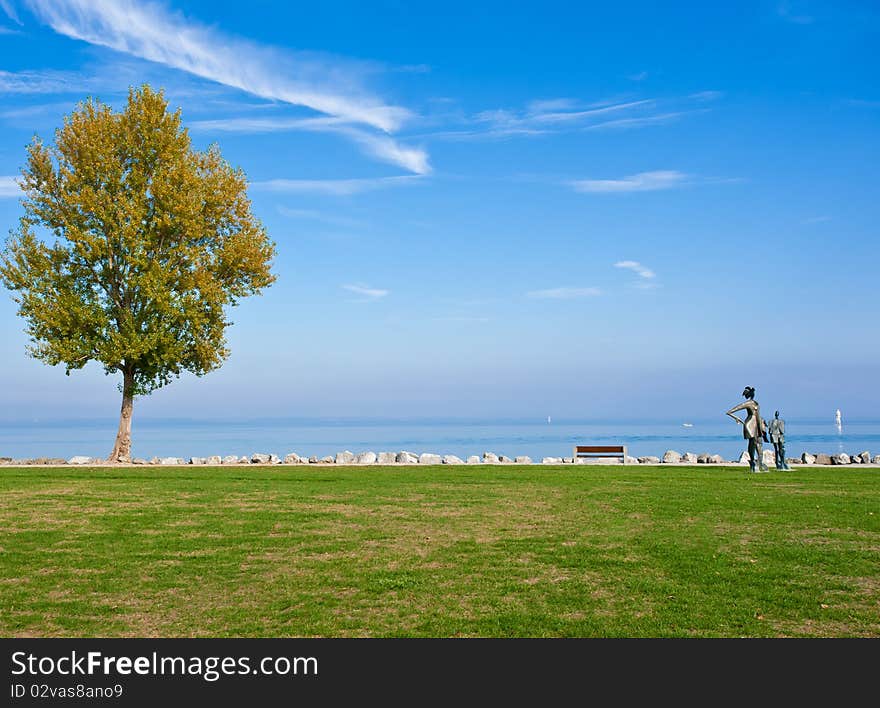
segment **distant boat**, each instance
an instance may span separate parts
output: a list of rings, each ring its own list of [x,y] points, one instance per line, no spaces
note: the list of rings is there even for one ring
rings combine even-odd
[[[547,423],[550,424],[551,422],[551,418],[549,415],[547,418]]]
[[[683,423],[682,426],[688,428],[694,427],[693,426],[693,424],[691,423]]]

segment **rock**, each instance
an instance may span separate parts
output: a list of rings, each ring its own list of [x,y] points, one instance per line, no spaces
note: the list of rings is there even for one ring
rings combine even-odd
[[[542,460],[542,464],[550,464],[555,465],[562,464],[563,462],[562,457],[544,457]]]
[[[418,464],[419,460],[418,456],[411,452],[406,451],[402,451],[397,454],[396,459],[398,463],[405,464]]]
[[[440,455],[431,453],[422,453],[418,459],[418,463],[422,465],[437,465],[442,464],[442,459]]]
[[[484,452],[482,458],[483,464],[496,464],[500,462],[498,456],[491,452]]]
[[[786,458],[786,463],[789,465],[793,464],[797,464],[801,461],[797,458]]]
[[[377,459],[378,463],[382,465],[386,465],[393,464],[397,462],[397,457],[395,453],[391,452],[379,452]]]
[[[313,455],[308,458],[308,463],[311,464],[315,464],[319,462],[318,458],[314,455]]]
[[[324,463],[331,464],[335,463],[335,459],[332,455],[328,455],[321,458],[321,462]]]
[[[869,451],[862,451],[858,456],[862,464],[870,464],[871,460],[871,456]]]
[[[377,456],[375,452],[369,451],[358,454],[355,460],[356,464],[368,465],[375,464],[377,460]]]
[[[801,462],[804,464],[811,465],[816,463],[817,459],[815,455],[805,452],[801,455]]]
[[[133,458],[132,460],[132,464],[137,465],[143,465],[148,464],[148,460],[141,458]]]
[[[697,464],[706,464],[710,462],[710,457],[708,453],[700,453],[697,457]]]
[[[689,452],[687,452],[682,455],[681,460],[683,463],[692,464],[697,464],[698,458],[696,454]]]
[[[880,455],[875,455],[873,459],[873,464],[877,464],[880,465]]]
[[[182,458],[172,457],[165,457],[159,459],[159,465],[182,465],[186,463]]]
[[[850,463],[853,464],[860,464],[862,463],[861,458],[859,455],[851,455],[850,457],[849,455]]]
[[[637,458],[640,464],[661,464],[661,459],[656,456],[642,456]]]
[[[750,464],[750,459],[749,455],[747,451],[743,451],[740,456],[738,460],[738,464]]]
[[[467,458],[467,464],[481,464],[482,461],[480,457],[476,455],[472,455]]]
[[[289,453],[284,457],[283,462],[285,464],[299,464],[303,462],[303,460],[298,454],[294,453]]]
[[[638,458],[631,456],[627,455],[624,460],[625,464],[630,465],[637,465],[640,463],[639,462]]]
[[[445,455],[442,460],[443,464],[464,464],[464,461],[460,458],[454,455]]]
[[[335,463],[345,465],[349,464],[353,464],[355,460],[355,455],[351,452],[346,450],[346,451],[336,453]]]
[[[251,455],[250,462],[253,464],[265,464],[269,462],[271,457],[269,454],[259,453],[255,453]]]
[[[672,450],[667,450],[664,454],[662,459],[663,463],[679,463],[681,460],[681,454],[676,451]]]
[[[824,453],[818,453],[815,457],[815,464],[828,465],[832,464],[832,460],[830,456]]]
[[[849,455],[845,453],[839,453],[832,456],[831,459],[833,465],[846,465],[851,463],[851,459]]]
[[[76,465],[81,465],[88,464],[92,461],[92,457],[82,456],[75,456],[67,460],[67,464]]]
[[[218,454],[213,456],[209,456],[206,460],[206,465],[219,465],[222,463],[222,459]]]
[[[502,463],[508,464],[513,463],[513,459],[510,458],[504,455],[499,456],[499,462]]]
[[[776,455],[774,450],[763,449],[762,454],[762,460],[764,465],[771,466],[775,466],[776,462]]]
[[[228,455],[223,457],[221,463],[224,464],[237,464],[239,458],[234,455]]]
[[[563,463],[566,464],[570,464],[574,463],[574,458],[572,457],[563,457]]]
[[[516,456],[513,461],[517,464],[522,464],[529,465],[533,464],[532,459],[528,456]]]
[[[196,457],[191,457],[189,461],[189,464],[194,465],[202,465],[206,464],[206,458]]]
[[[716,464],[724,464],[725,460],[722,456],[718,454],[710,455],[709,463]]]

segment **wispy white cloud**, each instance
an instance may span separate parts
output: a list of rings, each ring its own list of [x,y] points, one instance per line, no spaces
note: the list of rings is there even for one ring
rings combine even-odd
[[[270,118],[256,117],[244,117],[194,121],[189,125],[196,130],[253,133],[299,130],[318,132],[329,132],[342,135],[360,145],[365,152],[378,160],[399,166],[418,175],[424,175],[432,172],[427,152],[422,148],[406,146],[386,135],[369,131],[352,125],[342,118],[328,117],[292,118],[274,117]]]
[[[577,180],[568,183],[575,191],[585,193],[622,193],[644,191],[652,191],[670,189],[684,185],[688,178],[687,174],[672,170],[662,170],[639,173],[618,179],[586,180]]]
[[[585,127],[585,130],[594,130],[629,129],[672,122],[686,115],[701,112],[700,110],[692,110],[688,111],[683,111],[660,113],[638,117],[614,119],[599,122]]]
[[[648,78],[649,74],[646,70],[629,75],[627,78],[632,81],[641,82]]]
[[[14,176],[0,176],[0,198],[12,198],[21,196],[21,190],[17,182],[20,177]]]
[[[780,2],[777,6],[777,15],[785,21],[790,23],[802,25],[812,24],[815,21],[813,16],[798,13],[792,9],[790,2]]]
[[[802,224],[808,225],[813,224],[827,222],[832,220],[832,217],[822,215],[824,216],[816,216],[807,218],[802,221]]]
[[[309,123],[306,119],[287,123],[286,129],[329,129],[335,122],[341,124],[334,130],[359,144],[369,155],[419,174],[426,174],[430,169],[426,151],[401,145],[388,136],[414,115],[408,109],[387,103],[363,88],[361,78],[367,72],[355,62],[316,53],[283,51],[226,35],[215,29],[197,23],[156,3],[145,3],[134,0],[23,0],[40,20],[62,35],[124,53],[258,96],[313,110],[326,115],[330,120]],[[250,128],[260,130],[277,129],[266,123],[250,123]],[[247,125],[242,118],[238,130]]]
[[[390,291],[383,289],[374,288],[361,283],[354,284],[345,284],[341,286],[344,289],[354,293],[370,300],[376,300],[386,297]]]
[[[22,25],[22,23],[17,14],[13,5],[7,0],[0,0],[0,8],[11,20],[17,24]]]
[[[572,299],[588,297],[593,297],[601,295],[602,291],[596,287],[560,287],[548,289],[530,291],[526,293],[527,297],[538,299]]]
[[[252,182],[250,186],[257,190],[287,193],[313,193],[334,196],[343,196],[397,186],[413,184],[423,178],[418,175],[405,175],[374,178],[344,179],[276,179]]]
[[[0,35],[16,35],[21,34],[21,31],[16,29],[0,25]]]
[[[302,53],[293,56],[244,40],[227,36],[216,30],[185,19],[182,14],[169,12],[157,3],[146,4],[129,0],[24,0],[36,16],[60,34],[162,64],[263,97],[302,106],[388,131],[396,129],[411,114],[405,108],[386,104],[358,88],[354,77],[346,74],[345,68],[328,59]]]
[[[656,277],[656,274],[650,269],[641,264],[640,262],[631,260],[625,260],[623,261],[619,261],[613,265],[617,268],[627,269],[634,272],[642,278],[648,279],[652,279]]]

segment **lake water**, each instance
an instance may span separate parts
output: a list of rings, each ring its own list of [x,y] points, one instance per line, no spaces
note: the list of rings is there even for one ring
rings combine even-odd
[[[249,455],[256,452],[326,456],[341,451],[407,451],[457,455],[462,458],[488,451],[513,457],[526,454],[536,461],[545,456],[570,456],[574,444],[625,444],[632,456],[661,455],[667,450],[721,455],[726,459],[737,459],[746,446],[738,426],[729,420],[693,421],[693,427],[684,427],[681,422],[552,420],[521,421],[453,420],[285,420],[217,421],[136,419],[133,428],[133,455],[144,458],[170,456]],[[40,423],[29,421],[0,423],[0,456],[17,458],[86,456],[105,457],[113,446],[117,420]],[[803,452],[856,453],[866,450],[880,455],[880,420],[846,421],[840,432],[832,422],[786,420],[786,456],[795,457]]]

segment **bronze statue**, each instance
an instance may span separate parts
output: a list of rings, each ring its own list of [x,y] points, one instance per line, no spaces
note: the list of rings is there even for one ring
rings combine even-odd
[[[743,403],[730,409],[726,414],[743,426],[743,437],[749,441],[748,448],[750,469],[753,473],[757,471],[764,472],[769,471],[763,460],[761,440],[767,441],[767,433],[764,422],[761,417],[758,402],[754,400],[755,391],[754,387],[747,386],[742,394],[747,400]],[[739,418],[732,413],[744,409],[747,413],[745,420]]]
[[[779,415],[779,411],[775,411],[774,419],[770,421],[768,430],[770,439],[774,447],[776,459],[776,468],[779,470],[791,470],[786,461],[784,448],[785,436],[784,437],[785,429],[784,420],[780,419]]]

